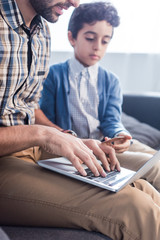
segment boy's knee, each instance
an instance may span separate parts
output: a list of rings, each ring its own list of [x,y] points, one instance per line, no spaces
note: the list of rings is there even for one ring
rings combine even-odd
[[[154,200],[154,194],[155,190],[153,186],[149,183],[141,178],[133,183],[134,187],[131,188],[130,191],[128,191],[127,199],[128,203],[127,207],[129,207],[131,212],[131,214],[137,214],[137,216],[140,215],[146,214],[146,213],[149,209],[150,213],[153,211],[154,211],[154,205],[155,207]]]

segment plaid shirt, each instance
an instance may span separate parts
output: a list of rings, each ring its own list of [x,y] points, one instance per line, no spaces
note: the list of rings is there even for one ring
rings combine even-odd
[[[40,107],[38,104],[42,88],[42,83],[48,72],[50,49],[50,36],[47,24],[40,16],[36,16],[33,20],[29,30],[25,25],[23,18],[19,10],[15,0],[0,0],[0,126],[8,126],[26,124],[34,124],[35,122],[34,110]]]

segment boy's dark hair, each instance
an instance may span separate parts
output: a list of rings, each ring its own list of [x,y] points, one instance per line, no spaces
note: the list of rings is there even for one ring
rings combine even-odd
[[[103,2],[99,1],[101,2],[94,2],[90,3],[80,4],[78,8],[75,8],[71,16],[68,27],[68,31],[70,31],[72,32],[72,36],[75,40],[77,37],[78,32],[82,29],[84,24],[90,24],[94,23],[98,21],[102,21],[104,20],[108,22],[112,27],[116,27],[119,25],[120,21],[117,11],[113,5],[110,4],[112,3],[107,2]]]

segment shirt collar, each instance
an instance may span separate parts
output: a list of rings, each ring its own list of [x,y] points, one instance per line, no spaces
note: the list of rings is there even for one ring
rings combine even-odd
[[[11,28],[15,30],[16,29],[22,25],[25,25],[25,23],[22,15],[15,0],[0,0],[0,6],[1,12],[3,16],[3,17],[7,23]],[[34,23],[36,17],[36,23],[39,28],[43,28],[42,21],[40,16],[36,16],[34,19]]]
[[[88,71],[88,73],[90,77],[91,80],[97,78],[98,70],[98,63],[97,63],[94,65],[88,67],[84,67],[75,57],[72,57],[69,61],[69,70],[72,75],[72,76],[76,76],[81,74],[82,71]]]

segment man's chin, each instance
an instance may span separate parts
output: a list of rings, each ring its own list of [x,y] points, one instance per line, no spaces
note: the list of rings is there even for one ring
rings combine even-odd
[[[53,18],[42,17],[45,18],[48,22],[52,23],[56,23],[58,21],[59,17],[60,16],[56,16]]]

